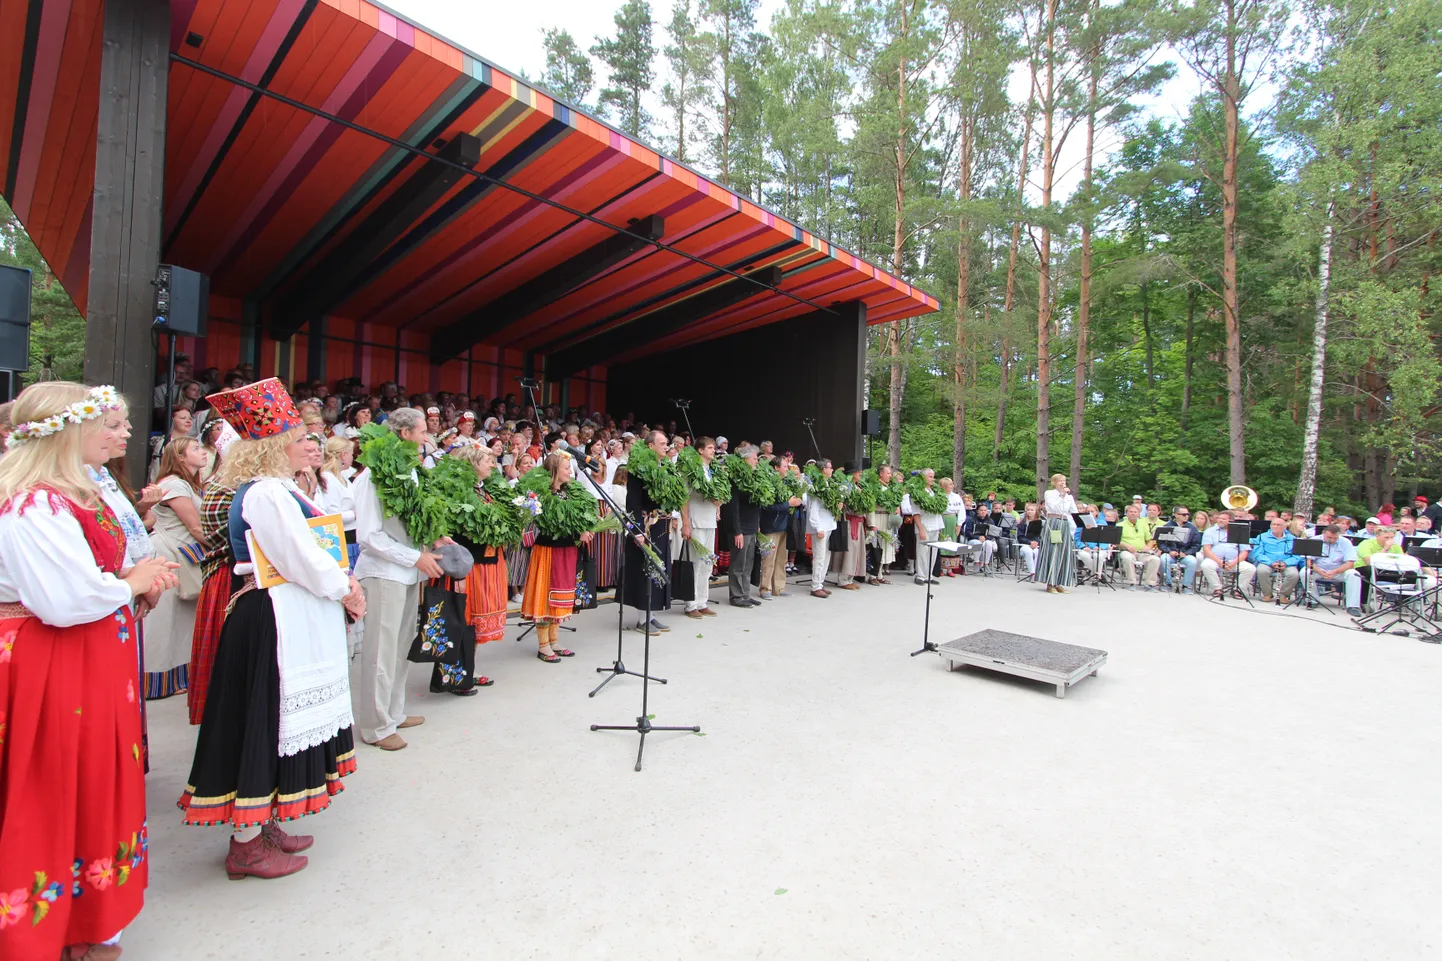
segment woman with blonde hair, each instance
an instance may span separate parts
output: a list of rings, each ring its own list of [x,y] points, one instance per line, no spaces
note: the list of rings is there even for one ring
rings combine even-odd
[[[162,699],[186,691],[198,597],[203,583],[200,542],[204,537],[200,519],[201,499],[199,474],[208,458],[203,444],[192,437],[170,441],[162,455],[156,483],[161,492],[160,500],[152,510],[156,522],[150,539],[157,556],[177,564],[178,589],[166,593],[146,618],[144,635],[145,695],[147,700]]]
[[[0,712],[5,725],[0,745],[0,957],[108,961],[119,957],[118,934],[141,911],[149,867],[138,664],[131,603],[174,587],[173,565],[151,557],[128,565],[123,531],[88,471],[102,467],[115,453],[125,420],[115,390],[52,380],[27,387],[13,404],[14,432],[0,461]]]
[[[1077,504],[1067,484],[1065,475],[1058,473],[1052,475],[1050,488],[1045,492],[1043,500],[1044,520],[1039,559],[1038,578],[1047,582],[1047,593],[1064,593],[1076,584],[1076,549],[1072,514],[1079,512]]]
[[[522,479],[522,489],[537,494],[541,502],[541,512],[536,517],[537,537],[531,552],[521,611],[522,619],[535,623],[538,640],[537,658],[550,663],[575,655],[573,651],[552,646],[559,640],[559,625],[574,615],[579,544],[591,544],[593,537],[592,529],[599,521],[595,500],[575,479],[571,455],[558,451],[547,455],[541,468]]]
[[[308,860],[297,853],[311,846],[313,837],[287,834],[276,823],[323,811],[355,768],[344,615],[363,616],[365,595],[335,556],[319,545],[308,521],[323,512],[296,487],[293,474],[309,460],[301,419],[283,385],[274,378],[209,397],[217,415],[225,418],[240,436],[227,453],[232,478],[240,481],[229,514],[230,547],[236,561],[230,609],[222,626],[190,776],[179,804],[189,825],[229,824],[234,830],[224,868],[230,878],[277,878],[303,870]],[[251,545],[259,548],[280,579],[262,587]]]
[[[334,436],[326,440],[323,450],[323,462],[319,473],[320,485],[320,504],[326,512],[341,515],[344,526],[349,563],[353,568],[359,552],[356,536],[356,514],[350,479],[353,475],[354,442],[346,438]]]

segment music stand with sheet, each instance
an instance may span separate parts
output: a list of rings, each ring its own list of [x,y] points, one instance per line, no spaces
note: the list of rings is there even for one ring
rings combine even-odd
[[[1182,578],[1173,575],[1171,570],[1174,560],[1167,552],[1171,550],[1181,550],[1190,540],[1190,531],[1183,527],[1172,524],[1157,528],[1155,536],[1159,549],[1162,553],[1162,560],[1167,568],[1167,576],[1170,580],[1171,591],[1176,594],[1181,594],[1185,586]]]
[[[1080,537],[1083,545],[1090,545],[1098,549],[1105,547],[1108,552],[1107,558],[1100,560],[1093,578],[1098,594],[1103,584],[1115,592],[1112,578],[1106,572],[1106,563],[1110,558],[1110,551],[1121,543],[1122,532],[1120,526],[1092,526],[1082,531]]]
[[[1309,610],[1313,605],[1311,591],[1311,574],[1310,563],[1311,559],[1323,556],[1325,545],[1321,538],[1294,538],[1292,550],[1293,555],[1304,558],[1304,562],[1301,568],[1298,587],[1292,599],[1285,607],[1305,605]],[[1330,616],[1336,616],[1334,612],[1321,603],[1318,597],[1315,606],[1323,610]]]
[[[1247,521],[1233,521],[1227,525],[1227,543],[1235,545],[1239,548],[1239,562],[1236,568],[1229,570],[1218,566],[1218,577],[1222,584],[1221,590],[1211,596],[1211,600],[1225,602],[1229,597],[1240,598],[1251,607],[1256,607],[1248,596],[1240,589],[1240,549],[1251,550],[1251,523]]]

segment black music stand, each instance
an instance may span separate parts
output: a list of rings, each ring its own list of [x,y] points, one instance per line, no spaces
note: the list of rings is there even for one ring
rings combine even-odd
[[[1168,551],[1184,547],[1189,541],[1190,532],[1173,524],[1157,528],[1155,535],[1163,561],[1167,566],[1167,576],[1171,582],[1171,592],[1178,595],[1182,594],[1185,586],[1182,580],[1178,576],[1174,576],[1171,570],[1173,559],[1169,556]]]
[[[1098,548],[1105,546],[1109,550],[1120,545],[1122,533],[1120,526],[1094,526],[1081,531],[1081,540],[1084,545],[1091,544]],[[1110,576],[1106,571],[1106,560],[1099,560],[1093,579],[1098,594],[1103,584],[1115,592],[1115,587]]]
[[[1318,598],[1314,606],[1311,594],[1312,578],[1311,559],[1323,556],[1325,543],[1319,538],[1294,538],[1292,552],[1296,556],[1304,558],[1297,589],[1292,599],[1285,607],[1305,605],[1306,610],[1315,606],[1323,610],[1330,616],[1335,616],[1335,612],[1327,608]]]
[[[911,658],[930,651],[936,651],[937,645],[929,640],[929,627],[930,605],[932,597],[932,587],[934,579],[928,575],[926,581],[926,590],[923,641],[922,647],[910,654]],[[958,541],[953,542],[927,540],[918,542],[917,548],[926,547],[931,549],[934,553],[928,556],[926,571],[931,571],[936,561],[937,553],[943,549],[966,549],[965,543]],[[920,563],[919,551],[917,562]]]
[[[1255,605],[1240,588],[1240,567],[1241,559],[1240,550],[1244,548],[1251,549],[1251,521],[1233,521],[1227,527],[1227,543],[1236,545],[1239,551],[1237,567],[1230,571],[1218,566],[1218,575],[1222,587],[1209,599],[1224,603],[1230,597],[1242,600],[1255,610]]]

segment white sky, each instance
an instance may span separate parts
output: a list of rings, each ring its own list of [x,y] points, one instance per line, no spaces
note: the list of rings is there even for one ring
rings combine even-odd
[[[608,36],[614,31],[613,15],[622,0],[554,0],[532,7],[527,4],[466,3],[455,0],[387,0],[388,5],[416,22],[470,50],[502,68],[536,78],[544,71],[543,29],[559,26],[569,30],[581,47],[589,48],[597,35]],[[1181,119],[1199,88],[1198,80],[1181,64],[1176,75],[1158,94],[1141,102],[1144,111],[1164,119]],[[1080,128],[1069,139],[1059,165],[1055,201],[1064,200],[1080,182],[1083,133]],[[653,40],[658,50],[656,91],[664,81],[664,68],[658,51],[668,42],[663,24],[670,18],[671,0],[650,0],[655,28]],[[761,0],[758,25],[766,28],[775,12],[783,7],[782,0]],[[1105,155],[1121,146],[1117,131],[1108,131],[1098,137],[1098,151]],[[1010,91],[1014,102],[1025,96],[1027,80],[1024,72],[1013,76]],[[647,109],[659,115],[660,103],[654,96]],[[597,88],[605,80],[597,64]]]

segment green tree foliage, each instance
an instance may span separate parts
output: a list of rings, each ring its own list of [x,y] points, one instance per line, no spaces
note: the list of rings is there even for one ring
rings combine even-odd
[[[607,85],[600,91],[599,106],[608,112],[615,111],[619,128],[634,137],[648,140],[651,118],[643,103],[643,97],[651,88],[654,78],[655,49],[652,41],[653,23],[649,4],[644,0],[629,0],[617,10],[614,19],[617,33],[611,38],[598,38],[590,52],[608,67]]]
[[[546,62],[540,83],[561,99],[584,109],[594,83],[593,69],[589,57],[577,44],[569,31],[561,28],[552,28],[544,31],[543,40]]]

